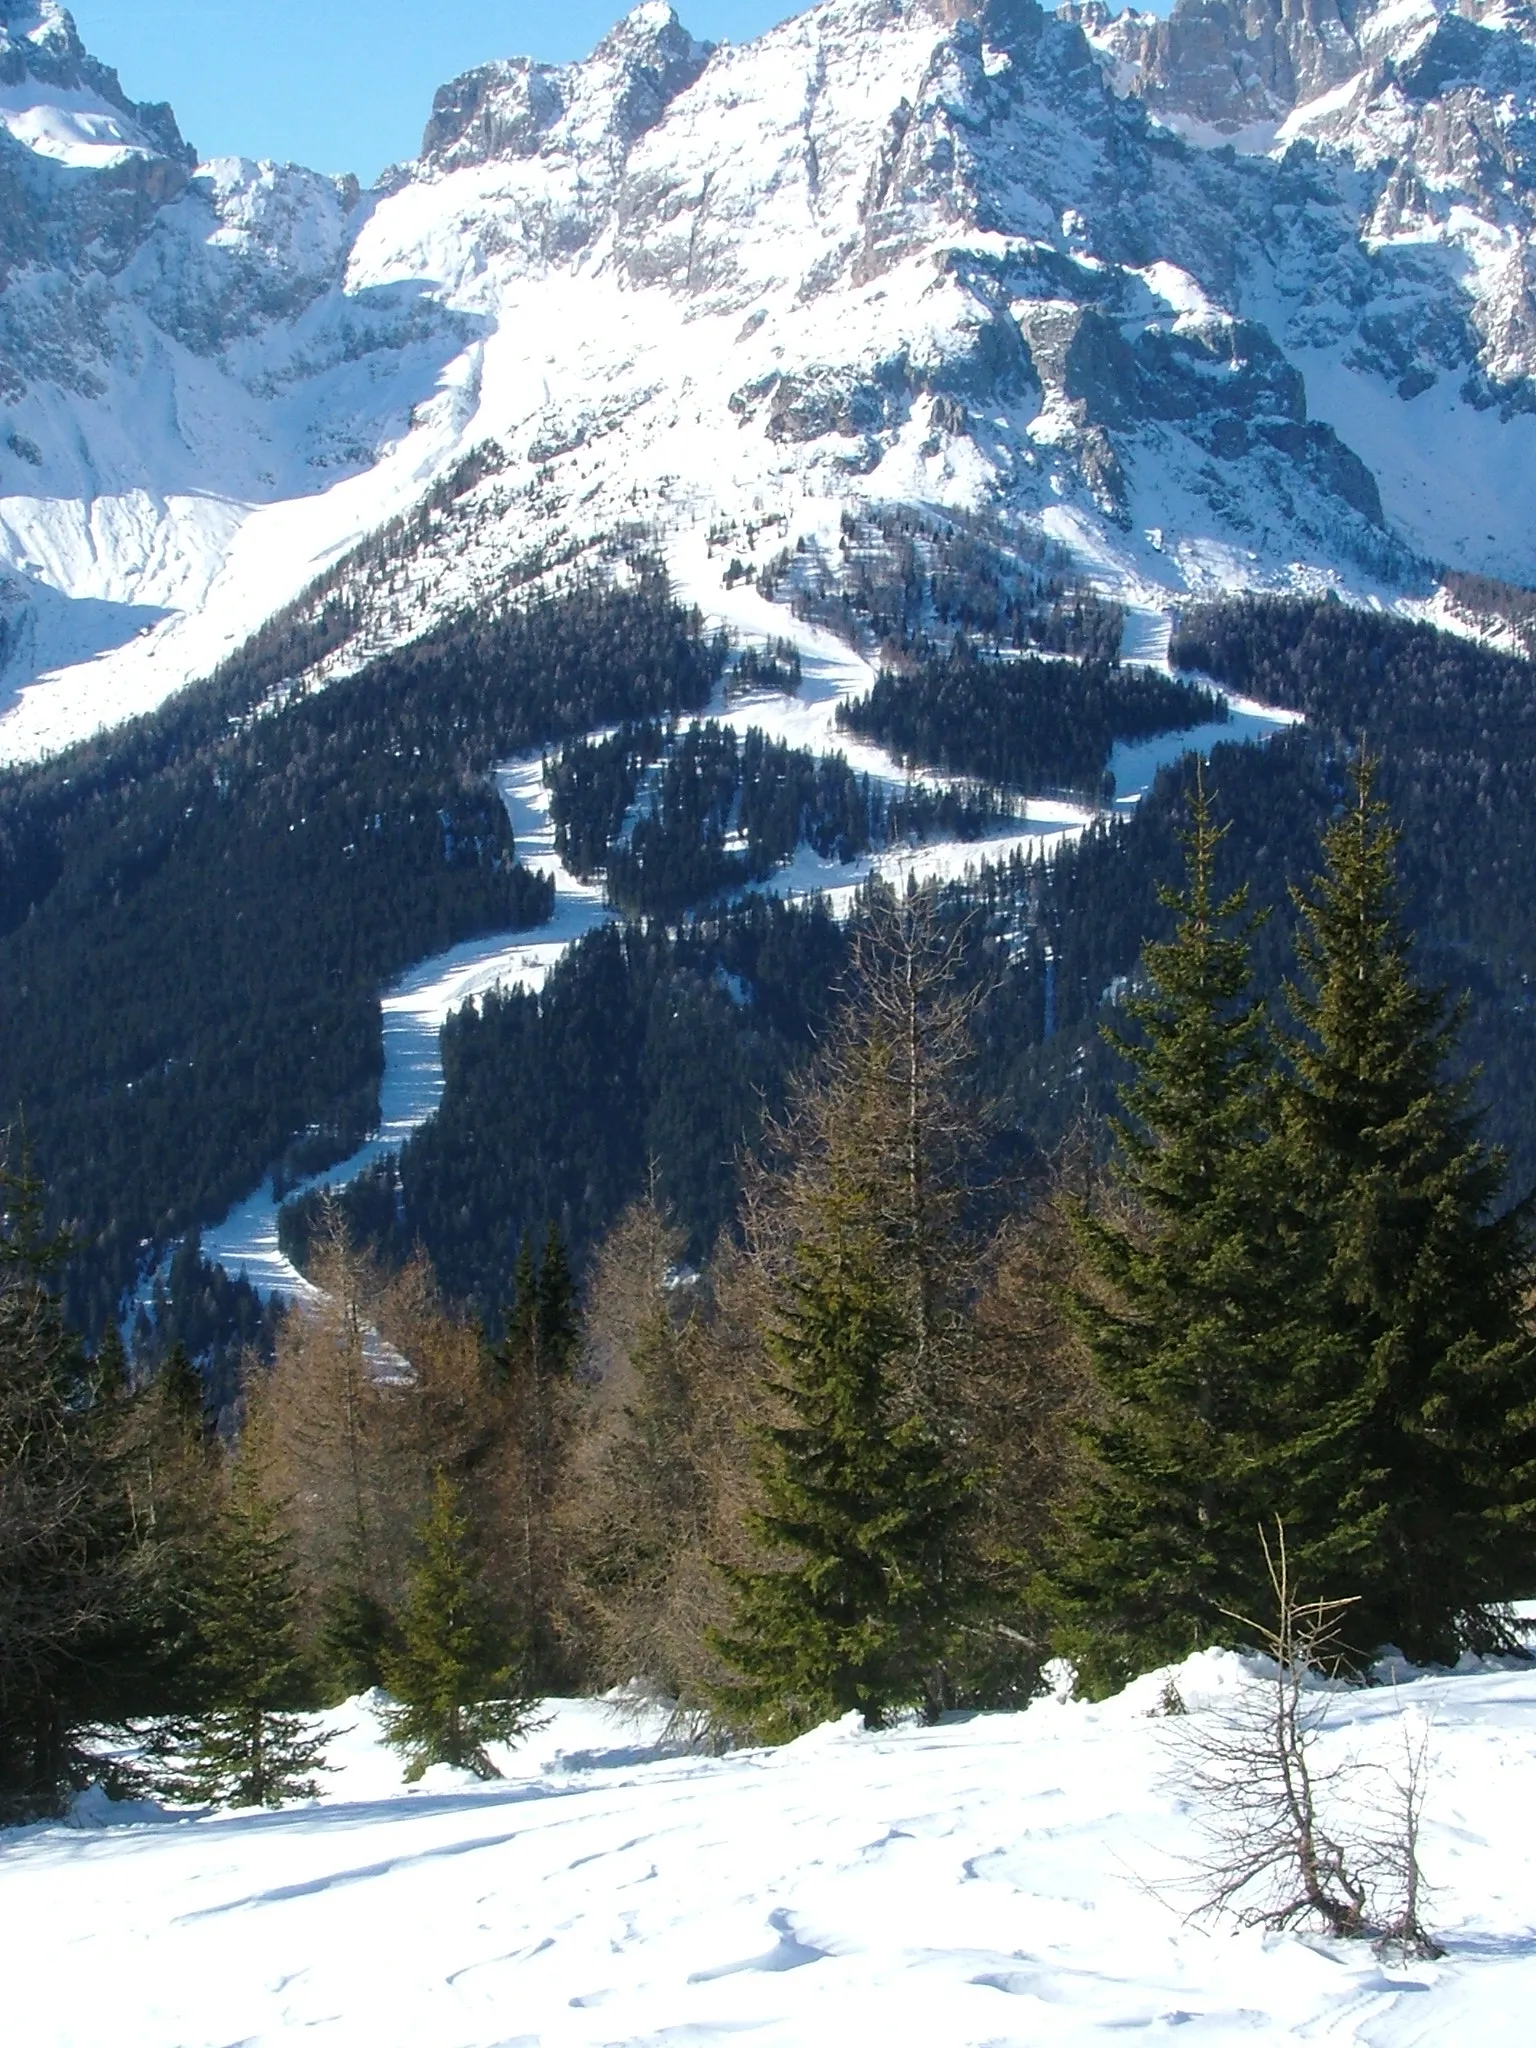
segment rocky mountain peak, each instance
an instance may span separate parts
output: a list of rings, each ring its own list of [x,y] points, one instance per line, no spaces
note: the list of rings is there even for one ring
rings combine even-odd
[[[196,160],[196,151],[183,140],[171,108],[165,103],[135,103],[124,93],[115,70],[97,60],[84,47],[71,13],[53,0],[0,0],[0,87],[35,87],[39,104],[38,118],[28,121],[29,107],[13,103],[0,118],[11,135],[39,154],[94,169],[107,166],[80,157],[93,144],[140,154],[158,154],[189,168]],[[67,95],[79,104],[59,106],[59,95]]]
[[[1169,21],[1084,0],[1047,12],[1033,0],[825,0],[749,44],[710,48],[657,0],[633,10],[578,64],[507,58],[466,73],[437,94],[421,157],[367,194],[289,167],[233,162],[187,173],[146,141],[146,117],[83,52],[62,8],[0,3],[0,54],[34,89],[0,94],[0,176],[0,564],[39,589],[34,637],[11,633],[10,675],[60,665],[76,596],[183,613],[92,672],[143,702],[205,669],[327,562],[458,475],[480,479],[365,623],[372,647],[424,630],[441,607],[477,601],[533,549],[574,559],[641,519],[659,536],[763,527],[820,546],[844,505],[907,503],[979,509],[1077,550],[1118,588],[1173,593],[1246,582],[1402,590],[1431,561],[1536,585],[1536,33],[1526,0],[1179,0]],[[56,176],[47,153],[116,150],[101,177]]]
[[[431,168],[456,169],[498,158],[532,157],[554,149],[620,159],[640,136],[656,125],[674,99],[698,79],[715,47],[692,38],[666,0],[646,0],[618,23],[583,62],[557,67],[518,57],[481,66],[444,86],[437,94],[423,140],[422,161]]]
[[[1486,84],[1491,91],[1509,90],[1520,63],[1516,47],[1536,41],[1536,18],[1526,0],[1178,0],[1167,19],[1131,8],[1116,14],[1100,0],[1068,0],[1058,12],[1081,26],[1100,55],[1110,60],[1116,91],[1142,99],[1151,110],[1198,141],[1231,140],[1260,147],[1293,112],[1359,79],[1385,91],[1396,85],[1421,100],[1455,85]]]

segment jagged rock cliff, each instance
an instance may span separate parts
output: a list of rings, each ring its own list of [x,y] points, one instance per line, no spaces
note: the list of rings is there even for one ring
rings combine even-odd
[[[1529,273],[1536,158],[1536,29],[1524,8],[1180,0],[1171,20],[1023,0],[830,0],[742,48],[696,43],[667,6],[648,0],[579,64],[490,63],[438,92],[419,157],[370,192],[285,165],[189,162],[167,111],[130,107],[54,5],[1,13],[0,177],[14,197],[0,301],[0,602],[11,679],[63,666],[0,725],[0,750],[38,746],[195,675],[342,550],[492,443],[363,596],[366,645],[418,631],[445,606],[494,597],[512,563],[569,556],[624,529],[666,538],[697,523],[829,537],[852,499],[984,504],[1073,548],[1091,573],[1158,598],[1213,583],[1327,580],[1388,595],[1424,586],[1435,562],[1536,581],[1536,369]]]

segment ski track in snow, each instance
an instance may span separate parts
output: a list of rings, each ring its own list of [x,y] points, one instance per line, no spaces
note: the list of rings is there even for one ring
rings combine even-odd
[[[520,860],[556,883],[551,921],[533,931],[472,939],[424,961],[389,986],[381,996],[384,1062],[379,1125],[363,1146],[343,1162],[288,1188],[282,1201],[321,1187],[341,1188],[393,1152],[437,1110],[444,1090],[439,1034],[451,1013],[496,988],[537,989],[571,945],[611,917],[600,886],[579,881],[557,856],[539,754],[505,763],[495,772]],[[803,621],[744,582],[728,591],[698,529],[674,539],[668,561],[678,601],[699,606],[710,630],[724,625],[742,646],[791,640],[801,657],[802,683],[798,694],[752,693],[726,702],[723,686],[703,715],[744,733],[754,726],[795,748],[844,753],[855,770],[891,787],[905,785],[908,776],[885,751],[838,729],[838,705],[869,690],[875,674],[862,655],[828,631]],[[761,888],[788,897],[823,895],[844,914],[861,886],[875,873],[904,888],[908,879],[959,879],[983,862],[1035,857],[1085,830],[1094,813],[1063,799],[1030,799],[1018,823],[979,840],[895,846],[842,865],[805,846]],[[277,1200],[269,1180],[202,1234],[203,1253],[233,1276],[243,1274],[260,1293],[304,1300],[315,1292],[280,1249]],[[1222,741],[1261,741],[1294,720],[1294,715],[1233,698],[1230,721],[1114,747],[1115,810],[1132,810],[1162,767],[1192,748],[1205,752]],[[1167,617],[1149,610],[1128,615],[1138,661],[1167,663]],[[955,779],[921,774],[914,779],[936,786]]]
[[[324,1717],[337,1734],[322,1799],[273,1813],[176,1815],[84,1795],[70,1824],[0,1833],[0,1915],[7,1929],[7,2036],[28,2048],[271,2048],[297,2038],[340,2048],[639,2048],[745,2039],[773,2048],[1065,2048],[1125,2038],[1198,2044],[1322,2042],[1366,2048],[1524,2048],[1536,1993],[1536,1780],[1529,1768],[1536,1674],[1486,1670],[1337,1695],[1322,1754],[1400,1762],[1402,1723],[1430,1729],[1431,1762],[1422,1853],[1443,1962],[1385,1963],[1367,1945],[1188,1924],[1176,1881],[1199,1842],[1188,1809],[1165,1778],[1176,1724],[1156,1716],[1161,1673],[1096,1706],[1041,1700],[1025,1710],[867,1735],[849,1722],[826,1725],[786,1748],[702,1759],[653,1747],[658,1730],[597,1700],[552,1702],[548,1724],[516,1750],[495,1752],[506,1779],[483,1785],[440,1766],[408,1790],[365,1698]],[[1178,1669],[1180,1696],[1199,1714],[1239,1679],[1240,1659],[1211,1651]]]

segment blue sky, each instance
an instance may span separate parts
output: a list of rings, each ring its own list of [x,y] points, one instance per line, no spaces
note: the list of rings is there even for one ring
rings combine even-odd
[[[626,0],[68,0],[84,40],[95,55],[118,69],[126,90],[137,99],[170,100],[185,134],[204,155],[239,154],[289,159],[329,172],[354,171],[368,182],[388,163],[415,155],[436,87],[474,65],[494,57],[525,54],[557,63],[584,55],[626,8]],[[673,0],[689,29],[703,39],[744,41],[799,10],[808,0]],[[1151,0],[1156,12],[1165,12],[1169,0]]]
[[[286,158],[331,172],[354,170],[368,182],[388,162],[415,155],[436,87],[490,57],[526,54],[554,62],[585,55],[627,7],[626,0],[67,0],[88,49],[118,70],[125,89],[133,98],[170,100],[184,133],[204,155],[233,154]],[[696,37],[744,41],[799,10],[803,0],[688,0],[678,10]]]

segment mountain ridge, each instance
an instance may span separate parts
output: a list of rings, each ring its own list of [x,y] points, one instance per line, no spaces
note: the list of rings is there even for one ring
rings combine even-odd
[[[0,754],[25,758],[153,703],[213,667],[264,619],[481,449],[483,478],[359,597],[362,626],[329,673],[503,591],[508,560],[579,555],[632,528],[657,545],[704,524],[749,558],[760,532],[834,563],[841,509],[881,501],[989,511],[1069,551],[1088,580],[1154,612],[1218,587],[1321,588],[1422,609],[1438,566],[1536,583],[1536,318],[1526,278],[1536,220],[1536,25],[1523,6],[1180,0],[1170,21],[1075,2],[1050,15],[1030,0],[829,0],[742,47],[698,43],[660,0],[635,8],[581,64],[498,60],[439,89],[417,161],[391,169],[371,192],[297,168],[233,159],[190,165],[171,116],[120,107],[114,163],[70,162],[73,78],[112,79],[82,51],[67,12],[48,1],[1,16],[6,84],[0,163],[37,223],[115,207],[128,222],[115,243],[68,238],[5,267],[0,314],[0,707]]]

